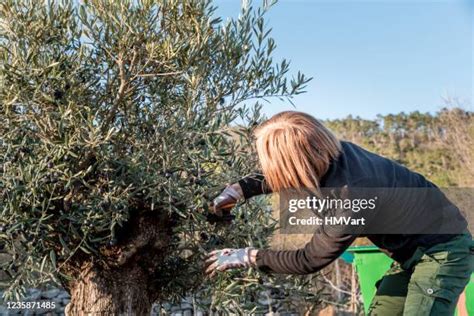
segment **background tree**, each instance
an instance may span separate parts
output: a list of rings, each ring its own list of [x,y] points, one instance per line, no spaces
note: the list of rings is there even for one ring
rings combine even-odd
[[[52,281],[62,283],[73,296],[66,312],[73,313],[86,312],[110,314],[126,313],[147,314],[153,301],[175,297],[198,287],[216,310],[244,311],[255,309],[255,295],[260,289],[285,283],[286,291],[303,290],[302,281],[294,278],[278,281],[251,271],[221,275],[211,284],[203,282],[200,263],[203,252],[216,247],[265,246],[274,226],[269,213],[261,209],[262,203],[254,203],[237,209],[235,222],[226,226],[209,223],[207,216],[208,200],[226,183],[253,170],[255,163],[250,146],[250,127],[261,120],[258,101],[274,97],[288,99],[301,92],[308,79],[299,73],[295,79],[287,79],[288,62],[275,63],[271,58],[275,45],[264,22],[264,15],[271,4],[266,2],[258,10],[244,4],[239,18],[223,23],[215,14],[215,7],[208,0],[71,1],[4,0],[0,5],[0,244],[11,260],[0,263],[10,278],[6,291],[6,296],[20,298],[26,288]]]
[[[424,175],[441,187],[458,186],[473,187],[474,167],[472,161],[474,153],[474,116],[472,111],[463,110],[462,104],[453,100],[448,100],[447,107],[434,114],[417,112],[380,115],[374,121],[350,116],[346,118],[326,121],[326,124],[342,138],[359,144],[375,152],[395,160]]]

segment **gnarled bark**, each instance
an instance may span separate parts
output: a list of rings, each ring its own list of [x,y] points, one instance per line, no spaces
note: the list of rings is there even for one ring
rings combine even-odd
[[[104,270],[90,265],[83,268],[80,276],[77,281],[72,283],[70,288],[71,300],[67,306],[65,312],[67,316],[86,315],[149,315],[151,310],[153,299],[148,292],[148,275],[138,265],[130,266],[124,266],[108,270]]]
[[[160,295],[161,291],[168,281],[164,276],[168,266],[165,262],[169,251],[172,224],[169,217],[165,214],[148,212],[139,214],[129,219],[126,226],[118,235],[118,243],[101,249],[101,260],[92,260],[88,257],[80,256],[73,257],[64,269],[74,278],[66,284],[71,296],[71,300],[65,311],[67,315],[149,315],[152,304]]]

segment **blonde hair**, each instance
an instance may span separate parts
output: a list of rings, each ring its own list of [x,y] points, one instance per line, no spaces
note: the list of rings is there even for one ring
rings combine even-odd
[[[341,149],[340,143],[334,135],[323,124],[313,117],[305,113],[293,111],[286,111],[275,115],[263,123],[255,129],[256,148],[263,173],[268,186],[275,192],[279,192],[285,189],[301,189],[319,192],[319,182],[321,178],[327,171],[332,160],[337,158]]]

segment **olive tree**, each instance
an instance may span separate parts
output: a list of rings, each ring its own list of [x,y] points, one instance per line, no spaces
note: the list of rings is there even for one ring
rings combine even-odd
[[[253,270],[223,274],[209,282],[202,274],[202,256],[208,250],[226,246],[239,247],[249,245],[265,247],[275,225],[259,200],[237,208],[233,222],[217,223],[209,214],[209,201],[224,185],[257,168],[252,149],[252,127],[261,121],[260,102],[274,98],[289,100],[302,91],[308,79],[301,74],[288,78],[289,64],[286,60],[274,62],[272,58],[275,44],[265,23],[265,14],[272,3],[265,2],[256,8],[245,2],[238,18],[221,21],[211,0],[135,0],[113,1],[97,0],[71,1],[3,0],[0,6],[0,244],[10,259],[0,263],[10,278],[4,293],[7,298],[21,298],[26,288],[50,282],[62,284],[72,296],[67,312],[73,314],[84,312],[111,314],[125,313],[148,314],[153,302],[177,298],[188,291],[202,291],[216,310],[250,310],[255,307],[253,295],[269,284],[303,289],[300,281],[277,280]]]

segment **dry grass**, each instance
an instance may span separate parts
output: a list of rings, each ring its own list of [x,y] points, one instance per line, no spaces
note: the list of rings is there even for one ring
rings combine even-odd
[[[458,182],[460,187],[474,187],[474,115],[470,112],[460,111],[459,102],[455,100],[449,99],[445,101],[449,106],[453,105],[455,106],[442,112],[441,119],[446,127],[445,133],[447,146],[455,155],[459,161],[463,171],[458,176]]]

